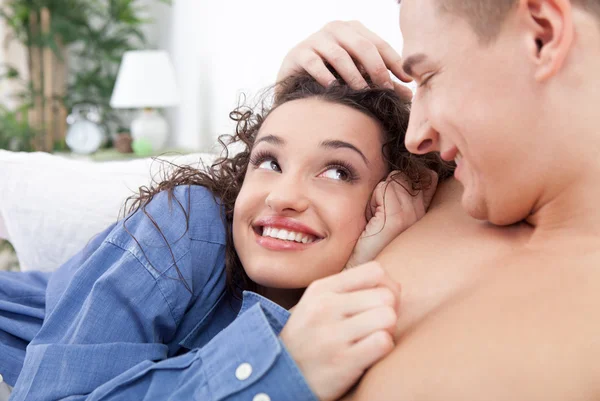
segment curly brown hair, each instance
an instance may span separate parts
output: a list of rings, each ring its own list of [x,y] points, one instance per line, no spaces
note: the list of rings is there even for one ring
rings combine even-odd
[[[162,191],[169,191],[170,199],[175,188],[184,185],[195,185],[207,187],[222,207],[224,224],[226,228],[226,246],[225,265],[227,280],[227,288],[234,296],[239,297],[244,289],[260,292],[260,287],[248,277],[236,252],[233,241],[232,226],[235,202],[243,184],[255,139],[265,119],[282,104],[298,99],[315,98],[331,103],[345,105],[353,108],[375,119],[380,124],[384,140],[382,152],[389,171],[398,170],[405,174],[412,183],[411,192],[420,191],[431,184],[431,175],[424,172],[426,168],[435,171],[442,180],[452,174],[452,166],[443,161],[435,153],[421,156],[410,154],[403,143],[408,124],[410,109],[410,101],[402,98],[392,90],[379,88],[371,84],[368,88],[357,90],[351,88],[337,75],[338,82],[325,88],[306,73],[287,78],[273,87],[264,95],[257,112],[252,107],[240,106],[230,113],[230,118],[236,122],[235,134],[219,136],[219,143],[223,146],[224,154],[210,166],[203,170],[187,166],[177,166],[170,175],[155,185],[140,188],[138,193],[127,200],[132,203],[128,213],[132,213],[140,209],[145,213],[145,207],[155,195]],[[242,144],[243,150],[231,156],[230,145]],[[271,103],[265,99],[273,93],[275,94]],[[180,278],[188,288],[175,264]]]

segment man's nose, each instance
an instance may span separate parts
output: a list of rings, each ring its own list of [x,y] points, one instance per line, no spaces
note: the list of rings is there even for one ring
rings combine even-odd
[[[432,126],[422,108],[417,102],[413,102],[409,123],[405,139],[406,148],[413,154],[424,154],[436,151],[439,151],[440,146],[439,141],[439,134]]]
[[[276,213],[295,212],[300,213],[306,210],[309,206],[308,189],[303,180],[294,175],[290,175],[286,176],[282,176],[272,184],[272,186],[265,200],[266,205]]]

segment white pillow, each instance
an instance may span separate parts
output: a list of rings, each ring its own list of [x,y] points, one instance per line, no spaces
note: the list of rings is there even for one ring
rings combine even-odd
[[[45,153],[17,153],[0,150],[0,238],[6,238],[13,244],[22,270],[33,270],[52,271],[85,246],[92,237],[117,220],[126,198],[135,193],[140,186],[150,184],[152,176],[159,179],[157,174],[166,164],[150,159],[108,162],[94,162],[71,159]],[[200,168],[213,162],[216,156],[212,154],[192,154],[192,155],[160,157],[179,165],[185,164]]]

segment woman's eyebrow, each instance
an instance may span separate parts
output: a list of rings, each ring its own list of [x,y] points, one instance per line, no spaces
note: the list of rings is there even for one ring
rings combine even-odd
[[[285,145],[285,140],[282,138],[275,135],[269,134],[271,135],[267,135],[263,136],[255,141],[254,146],[255,146],[262,142],[266,142],[272,144],[276,146],[281,146]]]
[[[361,151],[355,146],[350,143],[344,141],[338,140],[326,140],[320,143],[321,146],[330,149],[336,149],[345,148],[350,149],[358,153],[367,165],[370,165],[369,161]]]

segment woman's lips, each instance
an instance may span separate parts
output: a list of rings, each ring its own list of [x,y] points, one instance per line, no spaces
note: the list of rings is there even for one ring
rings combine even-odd
[[[319,239],[325,238],[324,236],[314,230],[310,227],[302,223],[297,220],[285,217],[277,216],[267,216],[257,220],[253,223],[253,227],[255,230],[258,228],[268,227],[286,230],[310,235]]]
[[[311,243],[303,243],[294,241],[278,239],[276,238],[262,236],[262,235],[254,230],[255,239],[258,244],[259,245],[270,250],[279,251],[299,251],[304,250],[314,245],[320,241],[318,240]]]
[[[325,237],[311,228],[295,219],[279,216],[268,216],[256,220],[253,225],[253,229],[257,243],[261,246],[271,250],[282,251],[295,251],[307,249]],[[285,230],[286,234],[286,239],[275,238],[273,234],[274,230]],[[290,233],[301,234],[301,237],[306,238],[308,241],[296,241],[297,235],[292,239],[287,239],[287,237]],[[264,236],[265,230],[269,230],[269,236]]]

